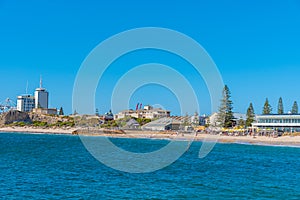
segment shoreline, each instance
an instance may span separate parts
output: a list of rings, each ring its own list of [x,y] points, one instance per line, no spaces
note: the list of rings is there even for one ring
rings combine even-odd
[[[5,133],[3,132],[12,133],[33,133],[50,134],[65,134],[72,135],[72,132],[78,129],[74,128],[69,129],[59,128],[42,128],[24,127],[3,127],[1,128],[0,129],[0,133]]]
[[[212,142],[234,144],[254,145],[265,146],[271,146],[294,147],[300,147],[300,136],[283,136],[275,138],[271,137],[263,136],[228,136],[204,134],[182,134],[178,135],[173,132],[168,133],[168,132],[142,131],[136,131],[126,130],[124,134],[111,133],[95,134],[80,134],[77,136],[98,136],[116,138],[155,139],[180,140],[184,140]],[[74,128],[44,128],[22,127],[0,127],[0,133],[29,133],[52,134],[76,135],[78,134],[71,134],[78,129]]]

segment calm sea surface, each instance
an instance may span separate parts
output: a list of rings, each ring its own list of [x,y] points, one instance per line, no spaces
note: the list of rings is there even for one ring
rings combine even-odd
[[[217,144],[211,153],[205,159],[198,159],[198,153],[201,143],[194,142],[189,151],[173,164],[161,170],[152,173],[142,174],[129,174],[111,169],[100,163],[89,154],[82,144],[79,137],[63,135],[49,135],[5,133],[0,133],[0,198],[11,199],[110,199],[209,199],[300,199],[300,148],[278,147],[259,146],[232,144]],[[145,152],[157,149],[169,142],[165,140],[127,139],[111,139],[115,144],[125,149],[137,152]]]

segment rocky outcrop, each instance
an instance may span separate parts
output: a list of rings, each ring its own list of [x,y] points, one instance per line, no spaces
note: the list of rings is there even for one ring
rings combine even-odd
[[[10,124],[16,122],[24,122],[31,123],[32,121],[28,113],[22,112],[15,110],[11,110],[7,112],[0,115],[0,124],[4,125],[5,124]]]
[[[69,121],[69,118],[65,117],[55,116],[56,115],[51,116],[53,115],[48,115],[33,113],[29,113],[29,116],[32,122],[37,121],[42,122],[46,122],[48,124],[55,124],[59,122],[65,122]]]
[[[31,124],[37,122],[44,122],[45,124],[52,125],[60,125],[69,122],[74,122],[74,119],[69,117],[64,116],[48,115],[35,113],[29,112],[31,113],[16,111],[18,110],[11,110],[11,111],[4,113],[0,115],[0,125],[4,125],[11,124],[15,122],[23,122],[27,124]],[[69,123],[70,126],[71,123]]]

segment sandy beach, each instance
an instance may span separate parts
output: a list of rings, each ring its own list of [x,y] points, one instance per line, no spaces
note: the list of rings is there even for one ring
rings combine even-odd
[[[166,132],[144,131],[132,131],[126,130],[124,134],[109,134],[105,133],[101,134],[97,134],[97,136],[113,137],[118,138],[138,138],[161,139],[179,140],[210,141],[216,141],[219,143],[233,143],[248,144],[263,145],[286,146],[295,146],[300,147],[300,136],[284,136],[275,138],[271,137],[263,136],[224,136],[220,135],[200,134],[194,135],[196,134],[191,134],[187,133],[183,134],[177,134],[173,132]],[[74,128],[45,128],[23,127],[0,127],[0,132],[18,132],[33,133],[56,134],[71,134],[78,129]],[[95,135],[93,134],[83,134],[86,135]]]
[[[249,144],[264,145],[287,146],[299,146],[300,148],[300,136],[284,136],[275,138],[271,137],[261,136],[231,136],[203,134],[196,134],[198,135],[192,134],[178,134],[180,135],[164,133],[164,134],[158,132],[144,131],[129,131],[125,133],[132,138],[144,138],[167,139],[184,140],[205,141],[209,141],[213,142],[217,141],[219,143],[230,143]]]
[[[43,128],[25,127],[2,127],[1,129],[0,127],[0,132],[15,132],[36,133],[54,134],[73,134],[71,133],[77,129],[75,128],[68,129],[66,128]]]

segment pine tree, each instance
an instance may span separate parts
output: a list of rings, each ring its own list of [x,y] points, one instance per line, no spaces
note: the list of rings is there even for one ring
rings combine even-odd
[[[284,114],[283,102],[281,97],[280,96],[278,103],[278,114]]]
[[[192,117],[193,120],[190,122],[195,126],[199,125],[200,121],[199,123],[199,115],[197,111],[194,113],[193,119]]]
[[[183,121],[183,126],[186,126],[190,125],[189,120],[190,117],[189,117],[188,113],[186,113]]]
[[[64,112],[62,106],[59,111],[59,115],[64,115]]]
[[[219,108],[218,118],[217,120],[220,125],[225,128],[227,128],[232,127],[232,123],[234,118],[232,109],[233,109],[232,103],[233,105],[233,103],[230,98],[231,98],[231,94],[229,89],[227,85],[225,85],[225,86],[222,93],[222,97],[221,104]]]
[[[269,103],[269,102],[267,97],[263,108],[263,114],[268,115],[266,114],[271,114],[272,110],[272,108],[270,104]]]
[[[252,124],[254,121],[255,116],[254,109],[252,104],[251,102],[247,110],[247,115],[246,113],[247,117],[246,122],[246,126],[248,127],[252,126]]]
[[[294,114],[298,114],[298,106],[297,101],[294,101],[294,102],[291,113]]]

